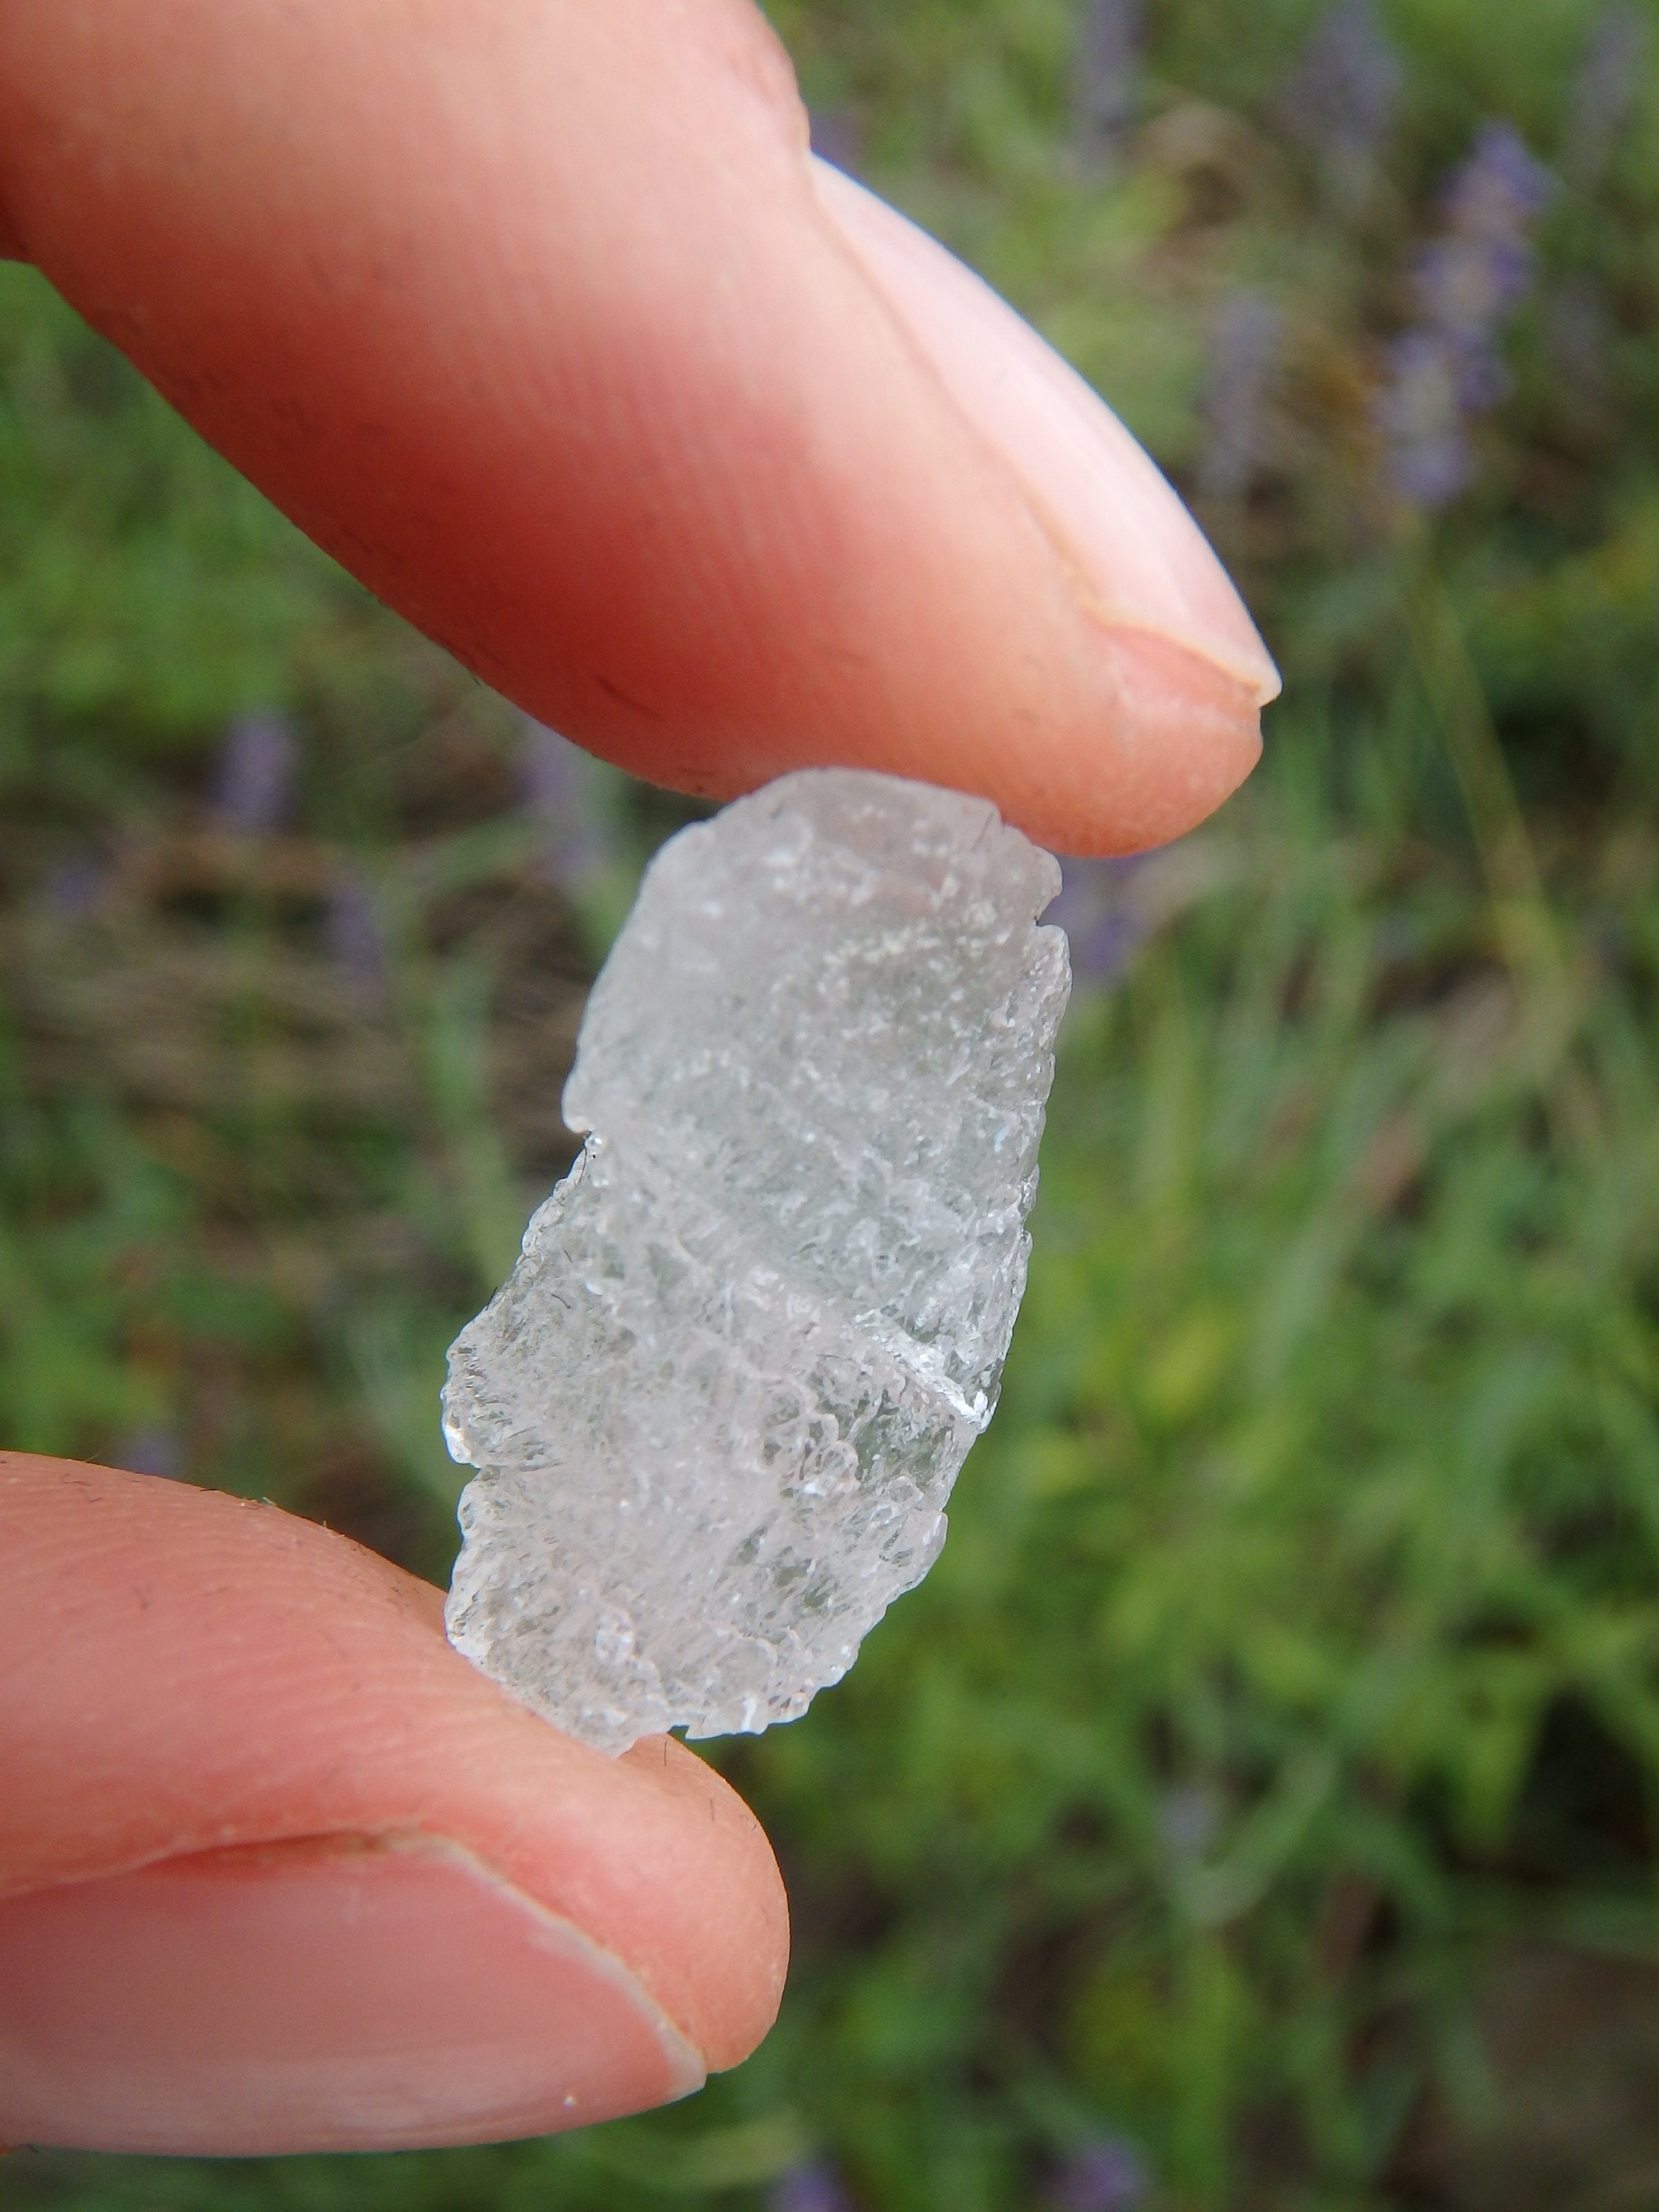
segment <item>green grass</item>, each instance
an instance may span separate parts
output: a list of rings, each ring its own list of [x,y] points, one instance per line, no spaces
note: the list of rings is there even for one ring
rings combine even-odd
[[[828,2160],[864,2212],[1025,2212],[1071,2151],[1106,2134],[1137,2145],[1165,2212],[1510,2212],[1642,2201],[1658,2148],[1653,1808],[1659,1763],[1659,118],[1650,75],[1602,170],[1551,204],[1534,283],[1504,335],[1514,389],[1480,422],[1474,480],[1431,522],[1383,497],[1370,402],[1443,170],[1494,111],[1568,171],[1571,76],[1594,9],[1421,0],[1389,13],[1406,75],[1385,170],[1363,200],[1334,203],[1279,104],[1311,11],[1227,0],[1155,7],[1139,131],[1109,164],[1079,150],[1069,76],[1075,17],[1060,0],[780,0],[810,98],[860,137],[867,173],[953,239],[1054,333],[1186,483],[1262,614],[1289,680],[1258,781],[1208,831],[1114,890],[1154,927],[1117,985],[1080,993],[1057,1076],[1030,1289],[998,1420],[962,1478],[943,1561],[801,1723],[716,1753],[775,1836],[798,1919],[795,1974],[773,2040],[688,2107],[562,2142],[423,2157],[192,2166],[22,2154],[0,2166],[0,2206],[227,2212],[625,2212],[682,2197],[745,2212],[805,2158]],[[444,1345],[503,1269],[525,1213],[568,1157],[553,1102],[582,989],[629,875],[677,811],[602,775],[613,861],[570,896],[539,866],[546,831],[522,805],[516,718],[354,587],[223,468],[27,272],[0,268],[0,1384],[9,1444],[118,1457],[160,1434],[193,1479],[274,1496],[441,1578],[456,1487],[434,1419]],[[1246,285],[1276,302],[1284,333],[1247,485],[1203,490],[1216,309]],[[295,819],[276,836],[228,835],[204,806],[226,719],[276,707],[305,738]],[[343,880],[378,916],[384,973],[350,973],[328,934]]]

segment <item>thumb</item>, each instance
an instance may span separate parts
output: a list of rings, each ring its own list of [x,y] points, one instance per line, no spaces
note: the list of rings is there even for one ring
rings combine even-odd
[[[536,1718],[470,1666],[444,1640],[441,1595],[341,1538],[266,1506],[106,1469],[0,1453],[0,2141],[214,2155],[422,2146],[538,2134],[616,2116],[686,2093],[757,2044],[776,2012],[787,1948],[787,1911],[775,1862],[753,1817],[711,1769],[666,1737],[612,1760]]]
[[[0,15],[0,196],[17,243],[213,442],[368,585],[533,714],[650,779],[718,795],[812,761],[879,767],[981,791],[1031,834],[1070,851],[1122,849],[1169,838],[1211,810],[1249,769],[1276,675],[1241,603],[1168,484],[1085,385],[960,264],[851,182],[811,162],[787,62],[745,0],[10,0]]]

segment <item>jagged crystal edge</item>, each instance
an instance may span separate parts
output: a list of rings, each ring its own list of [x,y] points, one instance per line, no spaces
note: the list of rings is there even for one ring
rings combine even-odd
[[[461,1502],[465,1540],[447,1612],[453,1641],[528,1705],[608,1751],[674,1724],[696,1736],[757,1729],[794,1716],[850,1665],[863,1634],[938,1556],[951,1484],[992,1409],[1024,1282],[1037,1142],[1068,976],[1060,933],[1034,926],[1058,871],[981,802],[854,771],[790,776],[665,847],[592,997],[567,1095],[567,1120],[600,1123],[573,1172],[533,1218],[509,1282],[452,1347],[444,1431],[453,1455],[481,1470]]]
[[[451,1639],[529,1705],[603,1749],[621,1750],[640,1735],[683,1724],[694,1737],[754,1730],[802,1712],[817,1689],[841,1678],[885,1605],[925,1575],[944,1540],[944,1503],[982,1422],[966,1419],[906,1361],[885,1358],[856,1329],[757,1259],[708,1211],[690,1206],[672,1224],[658,1190],[641,1192],[627,1163],[591,1140],[574,1174],[536,1217],[537,1250],[454,1346],[445,1405],[447,1439],[456,1456],[483,1469],[463,1496],[464,1547],[449,1600]],[[483,1374],[558,1261],[573,1356],[609,1364],[611,1382],[575,1455],[612,1468],[615,1485],[599,1499],[561,1483],[573,1470],[558,1447],[572,1426],[509,1430],[478,1419]],[[678,1262],[702,1324],[685,1328],[679,1361],[668,1370],[629,1327],[626,1293],[611,1297],[591,1264],[611,1237],[629,1238],[629,1216],[652,1224],[635,1256]],[[572,1516],[550,1532],[544,1510],[550,1480],[570,1503]],[[669,1644],[638,1635],[641,1617],[680,1625]],[[870,1465],[903,1466],[877,1491],[860,1480]],[[691,1433],[682,1454],[674,1446],[682,1418]],[[787,1334],[787,1360],[776,1358],[780,1327]],[[758,1322],[767,1361],[753,1359]],[[653,1407],[653,1422],[635,1423],[639,1406]]]

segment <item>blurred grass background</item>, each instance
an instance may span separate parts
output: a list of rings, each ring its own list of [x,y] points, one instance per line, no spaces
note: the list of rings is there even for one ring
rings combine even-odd
[[[823,149],[916,213],[1017,301],[1101,387],[1184,489],[1246,589],[1287,676],[1261,775],[1211,828],[1143,862],[1070,869],[1065,905],[1082,979],[1054,1093],[1030,1283],[1000,1417],[963,1478],[943,1563],[870,1639],[858,1672],[796,1725],[714,1753],[775,1836],[797,1915],[797,1958],[780,2028],[755,2060],[684,2109],[554,2142],[427,2156],[198,2166],[20,2153],[0,2166],[3,2212],[601,2212],[695,2202],[732,2212],[1596,2212],[1659,2204],[1659,14],[1575,0],[777,0]],[[445,1344],[506,1270],[525,1216],[570,1156],[556,1103],[585,988],[649,850],[684,813],[532,727],[364,596],[229,472],[28,271],[0,267],[0,1374],[7,1443],[272,1497],[443,1579],[458,1486],[434,1418]]]

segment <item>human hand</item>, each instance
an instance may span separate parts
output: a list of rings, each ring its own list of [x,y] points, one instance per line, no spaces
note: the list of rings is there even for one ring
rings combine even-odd
[[[810,761],[877,766],[983,792],[1032,835],[1072,852],[1124,850],[1178,835],[1243,780],[1276,678],[1246,614],[1174,495],[1105,410],[976,280],[849,182],[811,162],[787,63],[743,0],[8,0],[0,11],[0,246],[32,259],[226,454],[364,581],[528,710],[645,776],[722,795]],[[138,1477],[14,1456],[0,1462],[6,1589],[0,1653],[0,2138],[216,2153],[481,2140],[570,2125],[658,2102],[746,2054],[771,2023],[787,1951],[782,1888],[760,1830],[718,1777],[666,1738],[611,1761],[523,1711],[443,1642],[438,1595],[345,1541],[270,1509]]]

